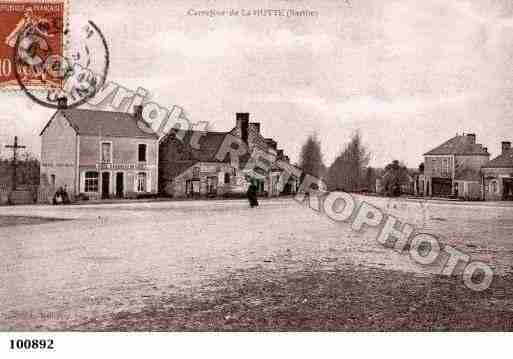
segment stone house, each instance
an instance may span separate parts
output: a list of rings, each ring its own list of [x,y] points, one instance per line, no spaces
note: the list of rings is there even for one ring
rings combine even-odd
[[[92,199],[116,197],[135,197],[145,194],[157,193],[158,185],[158,136],[148,129],[144,131],[137,125],[137,117],[141,115],[139,110],[134,114],[76,109],[58,109],[41,132],[41,167],[42,185],[53,191],[60,187],[65,187],[69,195],[73,197],[83,194]]]
[[[484,194],[485,200],[513,200],[513,151],[511,147],[511,142],[507,141],[503,141],[501,145],[502,149],[501,154],[483,166],[482,169],[484,188]]]
[[[177,197],[208,195],[214,196],[226,194],[235,183],[234,174],[235,169],[231,168],[229,160],[218,161],[215,156],[223,141],[226,134],[218,132],[201,133],[196,131],[186,131],[181,134],[172,130],[166,137],[161,140],[159,148],[159,171],[160,185],[159,192]],[[199,141],[197,146],[193,144]]]
[[[260,123],[249,123],[249,113],[236,113],[235,128],[227,132],[172,131],[160,141],[159,154],[159,163],[160,193],[171,195],[175,197],[198,196],[220,196],[243,195],[249,186],[248,177],[255,178],[254,174],[245,170],[243,166],[236,167],[232,166],[229,156],[220,160],[216,156],[225,139],[229,135],[237,137],[247,144],[250,154],[254,149],[258,149],[269,155],[273,164],[277,159],[289,161],[288,157],[284,155],[283,150],[277,149],[277,142],[270,138],[264,138],[260,131]],[[279,187],[279,181],[282,170],[272,164],[267,171],[259,176],[257,187],[260,195],[271,196],[276,196],[284,192],[294,193],[297,189],[299,179],[292,177],[284,187],[283,191]],[[244,160],[249,160],[249,154]]]
[[[419,177],[418,183],[418,187],[425,196],[446,197],[452,197],[468,199],[482,199],[481,167],[487,163],[490,155],[485,147],[476,142],[476,134],[464,134],[462,135],[457,135],[424,154],[424,171],[423,176]]]

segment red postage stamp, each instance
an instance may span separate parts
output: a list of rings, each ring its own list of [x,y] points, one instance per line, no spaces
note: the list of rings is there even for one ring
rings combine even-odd
[[[45,60],[50,58],[54,55],[64,56],[67,6],[67,0],[0,0],[0,90],[5,89],[16,90],[20,89],[20,80],[28,87],[35,89],[43,89],[61,87],[60,79],[54,78],[44,70]],[[31,63],[15,60],[20,56],[15,56],[16,52],[25,54],[36,60]],[[28,42],[28,46],[24,47],[22,39],[29,37],[37,40]]]

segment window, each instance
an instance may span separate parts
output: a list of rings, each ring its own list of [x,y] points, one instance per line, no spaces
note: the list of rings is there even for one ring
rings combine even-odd
[[[200,181],[198,180],[193,180],[192,183],[192,189],[194,194],[199,194],[200,192]]]
[[[230,182],[230,175],[229,173],[225,173],[224,176],[224,182],[225,184],[229,184]]]
[[[146,192],[147,184],[147,174],[144,172],[139,172],[137,176],[137,191],[140,192]]]
[[[55,187],[56,181],[56,177],[53,173],[51,176],[51,186],[54,187]]]
[[[138,161],[141,162],[146,162],[146,155],[147,145],[145,144],[139,144],[138,147]]]
[[[85,192],[98,192],[98,188],[99,178],[98,172],[86,172],[85,175]]]
[[[112,146],[110,142],[102,142],[101,147],[101,162],[104,163],[111,163],[112,161]]]
[[[194,167],[193,170],[193,178],[199,178],[200,176],[200,168],[198,167]]]
[[[207,191],[209,194],[213,194],[217,193],[217,177],[208,177],[207,180]]]
[[[496,180],[492,180],[494,181],[491,181],[490,185],[490,189],[492,193],[498,193],[498,184]]]
[[[449,174],[449,160],[445,158],[443,159],[442,160],[442,176],[448,176]]]

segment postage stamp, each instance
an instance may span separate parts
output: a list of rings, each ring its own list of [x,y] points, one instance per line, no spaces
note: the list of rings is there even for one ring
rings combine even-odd
[[[67,0],[0,0],[0,49],[0,90],[21,90],[16,74],[20,74],[25,85],[32,89],[43,89],[61,87],[63,81],[43,70],[43,65],[47,59],[55,55],[64,57],[67,28],[67,12],[68,4]],[[15,58],[16,51],[37,60],[37,62],[30,63],[16,63]],[[36,40],[27,42],[27,46],[20,42],[20,38],[31,38]]]

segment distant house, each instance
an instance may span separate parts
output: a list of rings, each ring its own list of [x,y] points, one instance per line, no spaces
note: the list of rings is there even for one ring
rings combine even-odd
[[[476,134],[464,134],[462,135],[457,135],[433,149],[424,154],[424,171],[423,175],[419,177],[417,185],[420,192],[427,196],[449,196],[468,199],[481,199],[481,167],[487,163],[490,155],[485,147],[476,142]]]
[[[159,164],[160,192],[177,197],[239,195],[244,194],[249,186],[248,178],[253,175],[242,168],[233,167],[228,156],[222,159],[217,158],[217,154],[226,136],[231,135],[239,138],[248,146],[250,154],[256,148],[271,156],[273,165],[256,181],[259,195],[274,196],[284,193],[296,193],[299,179],[291,177],[283,188],[279,188],[280,180],[283,171],[275,165],[277,159],[289,162],[289,158],[285,156],[283,150],[277,148],[277,142],[270,138],[264,138],[261,133],[260,123],[249,123],[249,113],[236,113],[235,127],[231,131],[225,132],[172,131],[160,141]]]
[[[502,141],[502,150],[501,154],[483,166],[482,169],[484,185],[484,195],[486,200],[513,200],[513,151],[511,147],[511,142],[507,141]]]
[[[91,198],[128,197],[157,192],[158,178],[158,136],[149,130],[143,131],[137,124],[138,116],[142,116],[140,107],[135,114],[75,109],[58,109],[41,132],[41,176],[46,180],[41,183],[53,191],[63,186],[72,197],[83,194]]]

